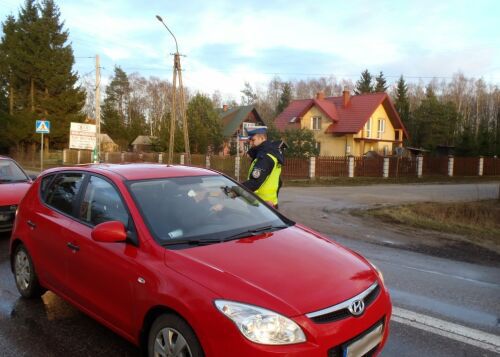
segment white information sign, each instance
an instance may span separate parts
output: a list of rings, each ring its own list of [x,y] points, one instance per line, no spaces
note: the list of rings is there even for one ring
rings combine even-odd
[[[76,123],[72,122],[70,128],[70,140],[69,145],[70,149],[77,149],[94,150],[96,143],[96,125],[90,124]]]

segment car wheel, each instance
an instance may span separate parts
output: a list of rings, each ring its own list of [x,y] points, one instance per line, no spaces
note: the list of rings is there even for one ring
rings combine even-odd
[[[176,315],[170,314],[165,314],[159,316],[155,321],[150,329],[148,341],[148,357],[200,357],[204,356],[201,346],[194,332],[188,324],[181,318]]]
[[[32,260],[26,248],[21,244],[16,247],[14,255],[14,273],[16,285],[19,292],[24,298],[33,298],[41,296],[45,291],[40,285],[37,278]]]

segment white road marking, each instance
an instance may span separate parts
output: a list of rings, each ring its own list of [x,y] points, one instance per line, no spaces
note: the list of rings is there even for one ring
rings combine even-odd
[[[423,330],[461,342],[493,352],[500,353],[500,336],[495,335],[456,324],[426,315],[421,314],[408,310],[396,307],[393,308],[392,320],[396,322],[411,326],[415,328]]]
[[[449,277],[470,282],[495,288],[500,288],[499,284],[492,283],[474,279],[469,278],[452,274],[444,273],[432,270],[418,268],[404,265],[389,263],[387,264],[397,265],[401,267],[422,272]]]

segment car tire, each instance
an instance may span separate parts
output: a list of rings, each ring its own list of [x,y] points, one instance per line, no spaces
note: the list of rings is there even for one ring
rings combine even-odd
[[[13,269],[16,285],[19,292],[24,298],[36,298],[41,296],[46,291],[40,285],[35,270],[33,262],[27,250],[21,243],[15,249],[13,260]]]
[[[162,314],[154,322],[149,332],[148,343],[148,356],[151,357],[204,357],[203,350],[194,332],[187,322],[178,316],[173,314]]]

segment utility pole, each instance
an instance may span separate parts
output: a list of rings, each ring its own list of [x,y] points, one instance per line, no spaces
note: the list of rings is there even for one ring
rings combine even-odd
[[[100,60],[99,55],[96,55],[96,75],[95,98],[95,109],[96,131],[96,157],[94,157],[94,163],[99,163],[101,155],[100,154],[101,150],[100,139],[100,95]]]
[[[181,54],[179,54],[177,41],[174,35],[163,21],[163,19],[157,14],[156,17],[165,27],[173,37],[176,45],[176,52],[174,53],[173,82],[171,119],[169,145],[168,164],[173,164],[173,152],[175,136],[176,113],[177,107],[176,109],[177,76],[179,81],[179,87],[180,99],[179,108],[182,119],[182,123],[184,136],[186,163],[190,164],[191,162],[189,139],[187,118],[186,115],[186,108],[184,91],[182,79],[182,73],[180,59]]]

